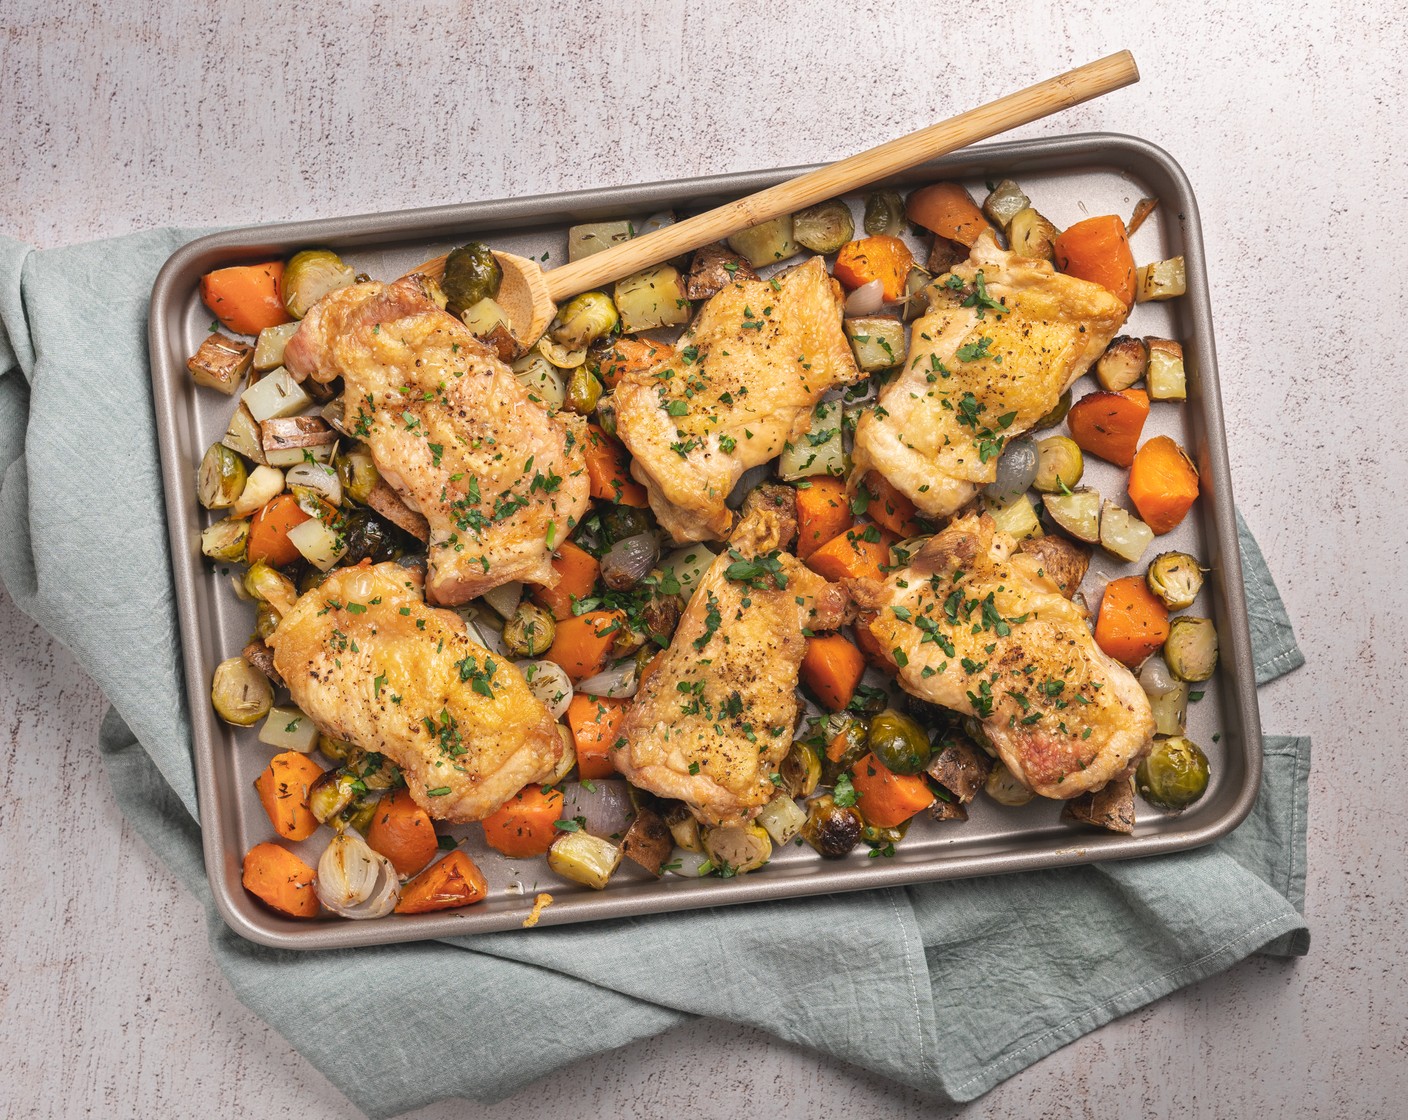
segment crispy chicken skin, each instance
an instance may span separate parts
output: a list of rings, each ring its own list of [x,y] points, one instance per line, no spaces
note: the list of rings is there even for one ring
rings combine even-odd
[[[1086,625],[1086,610],[1063,596],[1056,581],[1045,570],[1041,553],[1014,552],[1014,541],[983,515],[960,518],[925,544],[905,568],[891,572],[884,581],[852,580],[851,591],[862,611],[859,622],[898,665],[898,682],[910,694],[980,719],[986,734],[1011,772],[1037,794],[1064,800],[1100,788],[1147,752],[1155,727],[1148,699],[1132,673],[1099,649]]]
[[[1048,262],[1020,257],[1001,249],[988,231],[979,238],[969,259],[929,286],[930,310],[913,324],[910,353],[899,374],[880,392],[877,408],[861,414],[855,435],[855,478],[875,468],[931,518],[951,516],[994,477],[1004,442],[1028,430],[1055,406],[1061,394],[1098,358],[1127,317],[1124,303],[1101,286],[1056,272]]]
[[[458,320],[434,304],[423,278],[413,274],[389,284],[361,283],[330,294],[313,307],[285,348],[285,364],[292,373],[325,382],[341,375],[345,384],[345,428],[368,444],[379,471],[409,506],[424,515],[430,526],[428,600],[441,605],[461,604],[501,584],[517,580],[549,585],[555,581],[547,538],[564,539],[586,510],[589,489],[582,446],[585,430],[580,417],[547,414],[509,369]]]
[[[296,703],[325,733],[387,756],[402,768],[413,799],[434,817],[456,823],[484,819],[528,783],[550,778],[565,748],[554,720],[515,667],[468,638],[464,621],[453,612],[427,606],[421,595],[419,574],[392,563],[335,570],[322,584],[302,596],[269,637],[275,664]]]
[[[823,260],[815,257],[772,280],[740,280],[726,286],[707,302],[676,345],[678,352],[655,366],[626,374],[614,391],[617,433],[633,455],[632,473],[647,488],[650,504],[662,526],[680,542],[726,538],[734,520],[724,501],[745,470],[778,456],[789,439],[800,438],[809,427],[811,411],[826,390],[861,378],[842,328],[842,307],[836,284],[826,272]]]
[[[805,644],[802,628],[832,629],[842,623],[847,605],[843,592],[781,550],[795,532],[795,524],[780,503],[766,497],[745,511],[727,549],[711,565],[693,595],[659,669],[647,679],[624,721],[621,745],[614,752],[615,765],[634,785],[662,796],[680,799],[707,825],[738,823],[753,818],[778,792],[771,778],[789,749],[798,713],[795,691]]]

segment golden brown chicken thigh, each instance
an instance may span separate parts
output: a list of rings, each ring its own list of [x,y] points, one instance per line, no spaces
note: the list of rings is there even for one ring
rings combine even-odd
[[[930,310],[912,325],[910,353],[900,372],[880,393],[877,407],[861,414],[855,435],[856,478],[867,469],[876,469],[930,517],[949,517],[995,477],[998,459],[1007,440],[1029,430],[1055,406],[1062,392],[1098,358],[1123,323],[1128,311],[1119,299],[1099,285],[1055,272],[1048,262],[1019,257],[998,247],[990,232],[980,236],[969,259],[930,285]]]
[[[427,598],[434,603],[455,606],[504,583],[520,580],[549,585],[556,581],[550,560],[551,543],[563,541],[585,512],[589,492],[582,443],[586,431],[579,417],[547,414],[506,366],[457,319],[435,305],[421,276],[411,275],[388,285],[362,283],[330,294],[313,307],[285,348],[285,363],[292,372],[326,382],[341,375],[345,384],[345,428],[367,443],[379,471],[410,506],[425,516],[430,528]]]
[[[842,309],[837,286],[816,257],[771,280],[736,280],[710,299],[676,344],[678,352],[653,367],[625,374],[614,393],[617,433],[634,457],[632,472],[647,489],[650,503],[661,525],[680,542],[725,538],[734,519],[724,502],[744,471],[779,455],[789,440],[800,439],[810,423],[811,411],[826,390],[858,380],[861,376],[841,327]]]
[[[412,797],[435,818],[456,822],[482,820],[529,783],[552,776],[565,748],[555,722],[516,668],[469,638],[464,620],[451,611],[428,607],[421,596],[419,574],[393,563],[340,569],[299,599],[268,639],[276,666],[298,707],[325,733],[390,757],[404,772]]]
[[[812,572],[789,554],[781,551],[796,531],[789,511],[766,498],[746,510],[726,550],[713,562],[696,589],[659,668],[647,679],[624,721],[620,746],[612,753],[617,767],[634,785],[662,796],[680,799],[707,825],[722,825],[751,820],[779,791],[771,779],[791,745],[798,712],[796,693],[799,666],[805,650],[804,627],[831,628],[841,623],[847,605],[841,589]]]
[[[1063,800],[1100,788],[1147,752],[1155,728],[1147,695],[1130,671],[1100,650],[1087,627],[1085,609],[1064,597],[1038,554],[1014,552],[1015,541],[984,516],[961,518],[926,543],[907,565],[881,581],[853,580],[850,588],[862,611],[858,626],[865,626],[896,667],[900,685],[913,695],[981,720],[984,732],[1016,779],[1040,795]]]

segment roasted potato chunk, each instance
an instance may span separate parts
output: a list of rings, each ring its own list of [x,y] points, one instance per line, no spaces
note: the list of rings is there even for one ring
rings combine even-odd
[[[710,298],[735,280],[755,280],[759,278],[753,267],[740,255],[720,241],[698,249],[694,254],[684,290],[690,300]]]

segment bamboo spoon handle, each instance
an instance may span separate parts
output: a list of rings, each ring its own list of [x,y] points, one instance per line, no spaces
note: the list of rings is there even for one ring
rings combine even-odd
[[[1125,50],[1079,67],[964,113],[696,216],[545,273],[552,302],[604,285],[749,227],[848,192],[934,158],[1137,82],[1140,76],[1132,54]]]

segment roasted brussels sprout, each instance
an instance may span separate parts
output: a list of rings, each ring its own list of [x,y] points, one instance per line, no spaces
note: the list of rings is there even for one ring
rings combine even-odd
[[[567,409],[582,416],[589,415],[597,406],[600,401],[603,390],[602,384],[585,364],[574,369],[568,381],[564,402]]]
[[[865,233],[872,236],[879,235],[898,236],[904,228],[904,202],[899,192],[892,190],[879,190],[868,195],[865,205],[863,223]]]
[[[572,348],[558,342],[546,335],[537,341],[533,348],[557,368],[566,371],[572,371],[586,364],[588,360],[588,347]]]
[[[619,324],[619,314],[609,295],[601,291],[589,291],[574,297],[561,308],[549,328],[548,334],[552,341],[575,351],[586,347],[611,332]]]
[[[529,392],[529,399],[551,412],[562,408],[565,402],[566,373],[554,366],[539,350],[534,350],[512,362],[512,368],[517,378]]]
[[[1171,621],[1169,633],[1164,645],[1164,658],[1174,676],[1183,681],[1196,683],[1208,680],[1214,672],[1218,658],[1218,639],[1215,625],[1211,619],[1189,616],[1178,616]]]
[[[365,503],[381,477],[369,449],[364,444],[352,444],[337,456],[335,464],[344,495],[360,503]]]
[[[1171,610],[1182,610],[1191,606],[1202,588],[1203,580],[1202,570],[1194,557],[1183,552],[1168,552],[1159,555],[1150,562],[1146,575],[1146,583],[1152,593]]]
[[[242,518],[225,518],[210,525],[201,533],[201,552],[207,557],[214,560],[234,562],[244,562],[246,555],[249,527],[249,520]]]
[[[388,790],[398,788],[405,784],[402,772],[396,764],[380,752],[368,751],[353,747],[343,765],[346,771],[361,782],[366,790]]]
[[[1045,438],[1037,443],[1038,462],[1032,485],[1042,493],[1055,493],[1074,489],[1083,475],[1083,455],[1079,446],[1070,437],[1057,435]]]
[[[811,744],[798,740],[793,742],[789,751],[780,764],[779,770],[782,780],[782,789],[794,798],[807,798],[814,792],[820,781],[822,768],[819,754]]]
[[[502,279],[502,269],[489,247],[481,242],[471,242],[450,252],[447,258],[441,286],[447,298],[446,310],[458,317],[482,300],[495,298],[498,294]]]
[[[379,563],[394,559],[404,551],[404,540],[399,530],[366,507],[350,508],[344,516],[342,534],[346,549],[343,558],[350,565],[366,560]]]
[[[1203,751],[1189,739],[1182,735],[1156,741],[1150,754],[1139,763],[1135,777],[1136,790],[1142,798],[1155,807],[1172,811],[1181,811],[1196,802],[1206,791],[1209,780],[1209,762]]]
[[[556,624],[552,614],[532,602],[524,601],[506,622],[503,631],[503,640],[510,653],[517,657],[536,657],[546,652],[552,645],[556,632]]]
[[[252,726],[267,715],[273,703],[273,690],[269,679],[241,656],[225,660],[216,668],[212,681],[211,695],[213,707],[218,715],[227,722],[239,726]]]
[[[202,458],[197,474],[197,498],[206,509],[224,509],[233,506],[240,497],[249,476],[242,458],[222,443],[216,442],[209,447]]]
[[[1116,393],[1129,388],[1145,375],[1149,365],[1150,347],[1144,339],[1127,336],[1114,338],[1095,365],[1096,377],[1102,388]]]
[[[860,839],[873,849],[890,849],[889,854],[893,854],[893,846],[899,843],[904,837],[911,821],[907,820],[897,826],[889,827],[883,827],[867,823],[863,827]]]
[[[347,761],[357,749],[349,742],[331,737],[325,734],[320,734],[318,741],[318,750],[331,761],[342,763]]]
[[[855,229],[854,222],[849,207],[842,201],[834,199],[805,208],[793,215],[793,235],[795,240],[804,247],[814,252],[823,254],[835,252],[853,237]]]
[[[285,309],[294,319],[302,319],[315,303],[329,293],[352,284],[355,278],[355,270],[341,260],[336,253],[325,248],[299,251],[286,264],[281,282],[281,293]]]
[[[840,774],[850,770],[868,751],[868,722],[850,713],[838,713],[822,723],[822,784],[834,785]],[[836,750],[837,739],[842,742]],[[834,762],[831,756],[834,752],[836,756]]]
[[[355,778],[343,771],[336,769],[325,771],[308,789],[308,807],[320,823],[328,823],[351,806],[357,795]]]
[[[279,614],[265,602],[260,602],[256,604],[255,631],[260,640],[267,640],[276,628],[280,619]]]
[[[927,733],[916,721],[893,709],[887,709],[874,716],[870,723],[867,742],[870,751],[892,774],[911,775],[920,773],[929,762],[932,751]]]
[[[289,578],[262,561],[258,561],[246,571],[243,582],[244,588],[253,598],[268,603],[280,616],[291,610],[298,597],[298,590]]]
[[[772,841],[767,831],[754,822],[741,825],[732,825],[708,829],[703,838],[704,849],[722,877],[745,874],[764,865],[772,855]]]
[[[608,501],[598,506],[600,521],[604,538],[603,543],[612,544],[648,532],[653,528],[648,510]]]
[[[802,837],[824,858],[839,859],[847,855],[859,841],[864,824],[862,817],[854,807],[836,805],[833,794],[826,794],[811,801],[808,806],[807,819],[801,830]]]
[[[1020,256],[1034,259],[1053,260],[1054,243],[1060,232],[1052,223],[1033,208],[1029,206],[1014,214],[1010,219],[1007,230],[1011,251]]]

